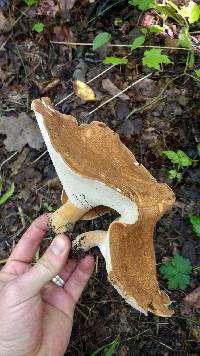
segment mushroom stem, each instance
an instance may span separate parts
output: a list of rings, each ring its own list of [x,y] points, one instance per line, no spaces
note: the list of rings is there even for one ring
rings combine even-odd
[[[100,247],[105,241],[107,238],[107,231],[97,230],[93,231],[91,231],[83,233],[77,236],[75,240],[72,243],[72,249],[77,251],[82,250],[87,251],[91,248],[96,246]]]
[[[49,220],[49,228],[57,234],[72,231],[73,228],[75,224],[88,210],[88,209],[79,208],[74,205],[69,201],[69,200],[53,213]]]

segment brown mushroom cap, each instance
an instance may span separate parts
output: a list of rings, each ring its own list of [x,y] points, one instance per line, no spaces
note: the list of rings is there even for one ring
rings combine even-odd
[[[49,98],[43,98],[42,101],[40,99],[34,100],[32,104],[36,112],[42,114],[51,142],[54,148],[62,157],[65,162],[76,172],[88,178],[98,180],[110,187],[120,192],[124,195],[133,200],[140,206],[141,203],[150,206],[155,210],[156,209],[159,216],[169,209],[174,201],[174,195],[171,189],[165,184],[161,184],[157,183],[154,177],[141,165],[136,160],[132,153],[120,140],[119,135],[114,132],[101,122],[94,121],[89,124],[83,124],[78,126],[76,119],[70,115],[66,115],[50,109],[51,103]]]

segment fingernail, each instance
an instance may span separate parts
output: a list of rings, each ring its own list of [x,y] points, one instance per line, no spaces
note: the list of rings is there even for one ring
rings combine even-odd
[[[58,256],[64,253],[66,249],[66,244],[63,237],[57,236],[54,240],[51,245],[51,249],[54,255]]]

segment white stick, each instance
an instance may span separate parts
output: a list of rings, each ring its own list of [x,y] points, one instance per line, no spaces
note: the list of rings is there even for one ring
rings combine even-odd
[[[153,74],[151,73],[147,75],[133,83],[126,88],[115,95],[106,101],[90,112],[89,112],[88,116],[89,116],[105,105],[110,102],[115,98],[119,96],[125,92],[129,89],[143,80],[151,76]]]

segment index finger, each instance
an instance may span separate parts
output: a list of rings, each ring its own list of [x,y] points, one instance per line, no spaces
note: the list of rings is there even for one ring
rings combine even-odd
[[[13,260],[28,263],[30,263],[35,255],[42,240],[46,234],[46,233],[48,229],[47,225],[49,217],[52,215],[50,214],[44,214],[34,220],[30,227],[27,230],[22,236],[20,240],[12,252],[7,262],[7,264]]]

